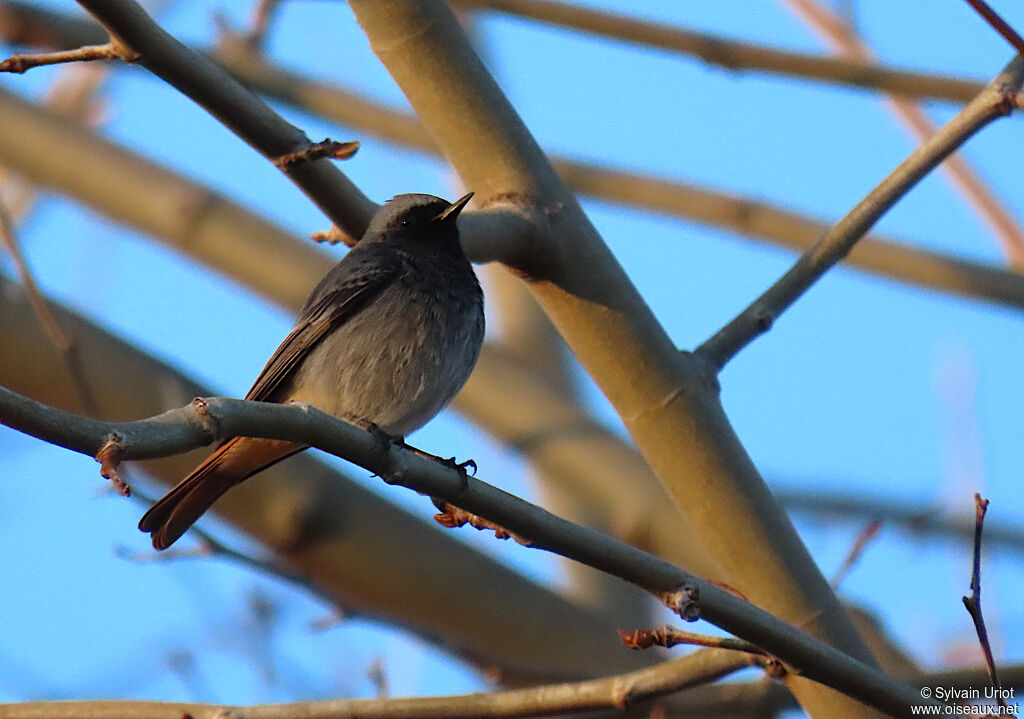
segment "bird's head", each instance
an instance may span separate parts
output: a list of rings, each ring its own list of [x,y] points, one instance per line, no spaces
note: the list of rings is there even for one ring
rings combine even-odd
[[[470,193],[451,203],[441,198],[425,194],[401,194],[386,202],[373,217],[361,242],[387,240],[429,241],[444,239],[458,239],[456,221],[457,216],[474,195]]]

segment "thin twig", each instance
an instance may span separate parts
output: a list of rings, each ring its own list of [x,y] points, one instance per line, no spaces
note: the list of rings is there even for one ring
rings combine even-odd
[[[993,9],[983,0],[967,0],[968,3],[1015,49],[1017,53],[1024,55],[1024,39]]]
[[[0,62],[0,72],[6,72],[20,74],[30,69],[41,66],[86,61],[124,59],[129,62],[128,57],[122,55],[121,49],[114,43],[108,43],[101,45],[84,46],[75,49],[41,53],[18,53]]]
[[[158,26],[138,4],[129,0],[79,0],[79,4],[92,14],[110,33],[131,48],[145,48],[138,63],[185,94],[217,118],[238,136],[269,158],[276,158],[308,147],[311,143],[303,132],[287,121],[207,58],[190,50]],[[332,221],[354,235],[361,235],[377,206],[331,163],[312,162],[283,166],[282,171],[311,198]]]
[[[994,696],[999,706],[1005,708],[1007,704],[998,675],[982,611],[980,575],[982,536],[984,519],[990,502],[976,493],[974,497],[976,513],[971,582],[970,581],[971,595],[962,597],[964,605],[970,615],[975,627],[979,642],[984,654],[986,665]]]
[[[20,248],[17,238],[13,220],[2,198],[0,198],[0,242],[10,255],[20,281],[36,316],[51,342],[61,355],[84,411],[89,415],[98,416],[99,412],[95,398],[89,386],[79,357],[77,345],[59,326],[40,290]]]
[[[817,516],[835,515],[859,522],[864,519],[880,519],[889,527],[917,536],[944,537],[959,540],[972,538],[974,531],[974,521],[967,522],[956,516],[950,516],[939,506],[905,503],[882,497],[869,497],[773,487],[773,491],[788,511]],[[989,547],[997,545],[1019,551],[1024,550],[1024,531],[1017,525],[1008,523],[994,524],[990,521],[986,526],[986,542]]]
[[[195,524],[189,528],[187,534],[197,540],[197,546],[192,549],[174,549],[161,552],[135,552],[122,547],[117,548],[117,554],[125,559],[138,562],[156,562],[174,559],[190,559],[210,557],[220,557],[261,573],[284,581],[307,591],[335,610],[338,615],[343,615],[347,618],[355,616],[354,610],[344,607],[338,606],[338,600],[325,592],[301,574],[287,570],[278,563],[260,558],[233,548],[225,544],[201,527]],[[157,498],[136,488],[132,491],[132,496],[147,505],[152,505]]]
[[[625,646],[635,650],[641,650],[656,646],[668,648],[680,645],[699,646],[739,651],[758,656],[768,656],[765,651],[749,642],[731,637],[722,637],[686,631],[667,625],[657,629],[638,629],[631,632],[619,629],[618,635]]]
[[[1014,217],[986,184],[974,171],[966,159],[960,154],[952,154],[939,166],[950,182],[964,197],[994,235],[1008,263],[1017,270],[1024,269],[1024,233]],[[876,58],[870,47],[858,37],[851,24],[818,0],[780,0],[807,24],[825,38],[836,52],[856,61],[873,62]],[[938,130],[918,101],[903,94],[890,93],[885,104],[903,123],[918,142],[925,142]]]
[[[458,505],[530,541],[532,546],[568,557],[640,586],[659,596],[687,621],[701,618],[768,651],[809,679],[826,684],[866,704],[900,716],[910,716],[910,706],[922,702],[918,691],[855,659],[708,582],[699,579],[657,557],[601,533],[576,525],[504,492],[444,462],[432,460],[413,449],[390,444],[384,447],[372,434],[308,406],[209,398],[138,422],[105,422],[75,415],[35,401],[0,387],[0,423],[77,452],[94,454],[116,435],[119,460],[164,457],[232,436],[247,436],[300,442],[348,460],[384,478],[388,482]]]
[[[862,528],[858,534],[851,548],[830,581],[833,588],[837,589],[852,568],[858,561],[867,547],[877,536],[884,523],[879,519],[874,519]]]
[[[784,275],[738,316],[698,348],[697,352],[718,368],[722,367],[751,341],[768,330],[780,315],[830,269],[845,256],[884,213],[945,158],[986,125],[999,117],[1009,115],[1013,108],[1013,96],[1024,82],[1024,62],[1019,55],[980,94],[928,141],[920,146],[812,247],[808,249]]]
[[[255,4],[251,28],[246,36],[247,40],[259,49],[264,45],[271,21],[279,8],[280,4],[280,0],[259,0]]]

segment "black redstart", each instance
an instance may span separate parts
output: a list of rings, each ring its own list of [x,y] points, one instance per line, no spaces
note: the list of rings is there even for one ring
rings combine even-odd
[[[399,194],[376,213],[361,240],[319,283],[306,302],[295,326],[272,356],[244,399],[281,403],[300,401],[367,428],[373,425],[389,435],[404,435],[422,426],[449,403],[468,378],[476,362],[484,334],[483,296],[477,278],[460,245],[455,219],[472,197],[472,192],[453,203],[427,194]],[[155,549],[168,548],[228,489],[256,473],[307,447],[286,441],[239,437],[226,441],[142,517],[138,528],[151,534]]]

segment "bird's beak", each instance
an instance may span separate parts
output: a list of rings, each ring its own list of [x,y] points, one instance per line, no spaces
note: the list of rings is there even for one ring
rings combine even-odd
[[[453,221],[459,214],[474,196],[474,192],[471,192],[452,203],[438,214],[433,220],[441,222],[448,220]]]

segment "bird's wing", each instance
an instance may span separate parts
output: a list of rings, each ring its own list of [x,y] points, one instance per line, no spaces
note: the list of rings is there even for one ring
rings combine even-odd
[[[245,397],[246,400],[269,401],[271,396],[301,363],[312,349],[330,332],[369,305],[390,283],[399,270],[397,263],[377,262],[343,268],[340,264],[322,280],[305,306],[295,327],[276,350]],[[332,286],[337,274],[350,275],[336,287]]]

